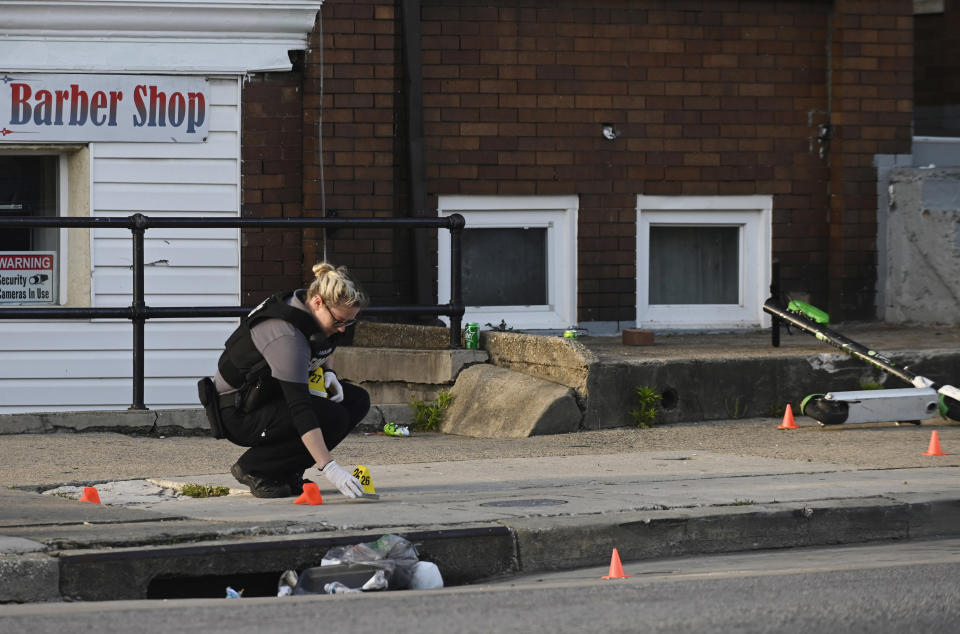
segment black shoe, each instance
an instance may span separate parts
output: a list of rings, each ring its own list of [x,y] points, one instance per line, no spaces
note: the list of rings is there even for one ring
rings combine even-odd
[[[313,481],[303,478],[303,471],[299,471],[289,475],[286,481],[290,487],[291,491],[293,495],[300,495],[303,491],[303,484],[312,482]]]
[[[235,463],[231,468],[231,474],[235,477],[237,481],[248,486],[253,496],[260,498],[278,498],[289,497],[293,494],[288,483],[274,480],[246,472],[240,467],[239,463]]]

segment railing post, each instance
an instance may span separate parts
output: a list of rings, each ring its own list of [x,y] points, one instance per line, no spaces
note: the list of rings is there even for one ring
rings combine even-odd
[[[462,232],[466,222],[462,215],[454,213],[449,216],[449,226],[451,250],[451,285],[450,294],[452,311],[450,317],[450,345],[454,348],[462,347],[460,335],[464,310],[462,291]]]
[[[131,319],[133,327],[133,401],[130,410],[145,410],[144,397],[145,369],[145,324],[144,259],[144,239],[148,218],[142,214],[137,213],[130,216],[133,248],[133,278],[131,314]]]
[[[778,302],[782,302],[782,295],[780,275],[780,265],[779,260],[774,259],[772,263],[772,270],[770,290],[770,296]],[[771,342],[773,347],[780,347],[780,331],[781,321],[777,316],[773,316],[771,323]]]

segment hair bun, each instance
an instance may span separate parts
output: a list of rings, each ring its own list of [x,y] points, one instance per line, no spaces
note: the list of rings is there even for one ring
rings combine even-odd
[[[330,263],[326,262],[321,262],[316,264],[311,268],[316,278],[320,278],[326,274],[334,270],[334,267]]]
[[[352,278],[345,266],[337,267],[324,260],[311,267],[316,279],[308,287],[308,298],[319,295],[328,304],[333,305],[356,306],[363,307],[369,303],[369,298],[366,294]]]

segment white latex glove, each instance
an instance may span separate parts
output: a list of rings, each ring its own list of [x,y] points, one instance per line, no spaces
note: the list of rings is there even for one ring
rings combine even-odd
[[[327,391],[327,398],[333,402],[342,402],[344,397],[341,384],[336,375],[332,370],[325,370],[323,375],[324,385]]]
[[[339,466],[333,459],[320,471],[344,496],[351,498],[361,497],[363,494],[363,487],[359,481],[348,471]]]

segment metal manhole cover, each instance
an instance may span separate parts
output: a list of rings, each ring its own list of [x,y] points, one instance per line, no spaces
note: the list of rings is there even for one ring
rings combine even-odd
[[[542,506],[549,506],[565,504],[568,502],[564,500],[548,499],[526,499],[524,500],[509,500],[490,502],[480,504],[480,506],[493,507],[519,507]]]

